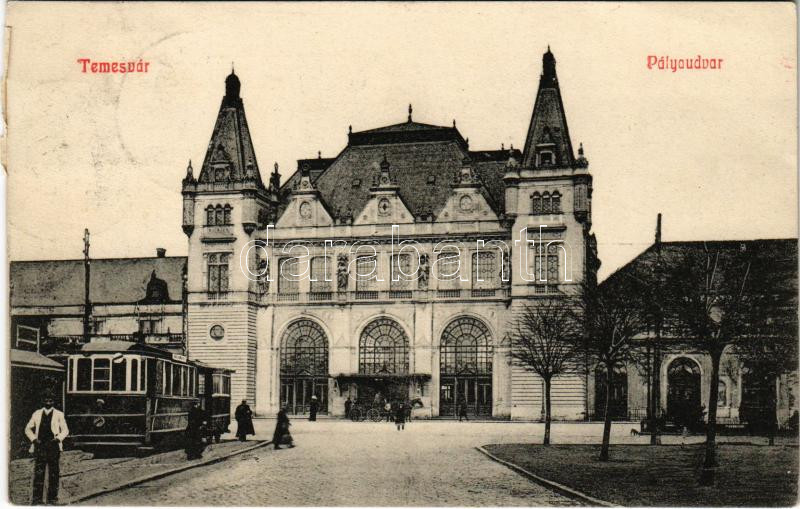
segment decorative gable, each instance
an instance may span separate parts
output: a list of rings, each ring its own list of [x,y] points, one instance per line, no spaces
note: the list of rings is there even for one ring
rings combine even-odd
[[[311,181],[308,166],[304,166],[297,189],[292,194],[291,200],[278,221],[276,227],[306,227],[329,226],[333,224],[333,218],[324,205],[318,192]]]

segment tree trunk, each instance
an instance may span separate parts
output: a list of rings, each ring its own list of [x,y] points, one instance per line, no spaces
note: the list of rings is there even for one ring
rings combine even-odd
[[[599,461],[608,461],[609,456],[611,421],[610,405],[611,399],[613,375],[613,367],[606,365],[607,370],[606,385],[606,395],[605,408],[604,425],[602,443]]]
[[[545,378],[545,428],[543,445],[547,446],[550,445],[551,415],[551,378]]]
[[[661,440],[659,434],[660,410],[659,400],[660,388],[660,369],[661,365],[660,358],[660,350],[657,344],[653,350],[652,373],[652,380],[651,399],[650,403],[651,409],[651,428],[650,445],[661,445]]]
[[[705,458],[700,480],[700,484],[704,486],[709,486],[714,484],[714,470],[717,465],[716,450],[716,429],[717,405],[719,386],[719,371],[722,349],[716,349],[711,352],[712,366],[708,406],[708,415]]]

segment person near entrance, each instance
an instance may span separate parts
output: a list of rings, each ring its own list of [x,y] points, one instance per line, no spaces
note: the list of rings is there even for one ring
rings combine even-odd
[[[285,444],[292,448],[294,445],[292,437],[289,431],[291,424],[287,415],[285,405],[278,411],[276,425],[273,435],[273,441],[274,449],[280,449],[280,445]]]
[[[349,396],[348,396],[344,404],[345,414],[345,418],[349,418],[351,413],[353,403]]]
[[[246,400],[242,400],[241,404],[235,409],[235,418],[237,422],[237,430],[236,435],[242,443],[247,440],[247,434],[253,435],[255,434],[252,420],[252,412]]]
[[[405,405],[401,403],[396,403],[394,411],[394,415],[395,423],[398,431],[404,430],[404,428],[406,417],[406,409]]]
[[[186,442],[185,449],[187,460],[200,459],[205,448],[204,436],[205,434],[205,427],[207,423],[206,413],[201,409],[198,401],[194,401],[191,408],[188,413],[188,420],[187,427],[185,431],[185,438]]]
[[[463,419],[468,421],[467,412],[467,403],[465,398],[462,395],[459,400],[458,406],[458,410],[459,422]]]
[[[386,422],[391,422],[393,417],[392,410],[392,404],[387,400],[385,400],[384,409],[384,413],[386,417]]]
[[[317,413],[319,409],[319,402],[316,395],[312,395],[310,404],[309,415],[309,421],[316,421]]]
[[[32,415],[25,429],[25,434],[31,442],[30,452],[34,455],[34,465],[33,482],[32,505],[41,505],[43,500],[45,470],[48,470],[48,487],[46,497],[47,504],[53,504],[57,503],[60,479],[60,454],[63,449],[63,441],[69,433],[63,413],[53,407],[55,399],[52,394],[48,393],[42,398],[43,408],[36,410]]]

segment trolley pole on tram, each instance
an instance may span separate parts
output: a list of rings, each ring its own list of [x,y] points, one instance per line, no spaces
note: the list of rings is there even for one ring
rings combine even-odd
[[[83,331],[84,344],[90,342],[91,330],[91,325],[92,313],[90,297],[90,260],[89,256],[90,238],[90,234],[88,228],[86,228],[84,234],[84,258],[85,280],[85,285]]]

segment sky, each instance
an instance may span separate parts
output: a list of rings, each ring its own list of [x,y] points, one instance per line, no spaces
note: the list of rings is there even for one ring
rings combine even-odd
[[[663,213],[663,240],[779,238],[797,237],[797,79],[795,7],[792,3],[461,3],[305,4],[207,3],[22,3],[8,5],[7,143],[4,160],[8,174],[7,223],[10,260],[81,258],[83,229],[91,229],[93,258],[153,256],[157,247],[166,247],[168,255],[186,255],[187,240],[181,229],[181,181],[190,158],[198,169],[204,156],[232,62],[242,82],[242,95],[260,170],[265,180],[276,161],[285,180],[295,170],[298,158],[336,156],[346,145],[348,125],[357,131],[405,121],[409,102],[416,121],[448,126],[454,119],[473,150],[523,147],[541,70],[541,57],[549,45],[553,51],[573,145],[583,142],[594,178],[593,223],[602,262],[601,280],[653,242],[657,212]],[[699,71],[647,69],[647,56],[723,58],[721,69]],[[100,61],[149,61],[148,73],[120,75],[83,73],[78,58]]]

